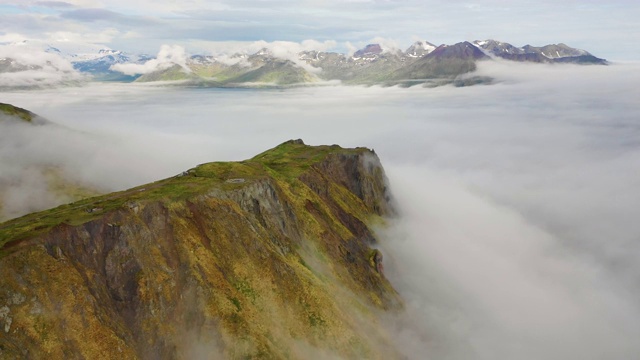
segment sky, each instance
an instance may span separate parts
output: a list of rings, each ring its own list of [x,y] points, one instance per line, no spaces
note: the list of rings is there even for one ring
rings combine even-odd
[[[54,198],[35,169],[45,163],[84,185],[106,191],[127,188],[177,174],[203,162],[246,159],[289,139],[301,138],[308,144],[338,144],[349,147],[366,146],[375,150],[380,157],[401,216],[377,231],[387,275],[406,301],[407,315],[388,319],[398,342],[411,359],[423,359],[426,353],[434,359],[632,359],[640,356],[640,242],[640,207],[640,132],[637,82],[638,64],[602,66],[549,65],[495,62],[479,64],[478,73],[498,79],[491,86],[420,88],[327,86],[278,90],[234,89],[195,89],[135,84],[93,84],[82,87],[1,93],[4,101],[35,111],[51,122],[40,126],[0,121],[0,183],[4,191],[5,207],[50,206]]]
[[[441,0],[273,0],[224,0],[218,1],[196,0],[175,1],[77,0],[58,1],[0,0],[0,44],[28,39],[43,41],[55,46],[71,47],[75,44],[93,44],[131,52],[155,54],[162,45],[177,45],[185,47],[189,53],[218,53],[223,49],[232,49],[241,44],[280,41],[300,42],[310,40],[335,42],[334,50],[345,52],[353,45],[360,47],[372,42],[384,42],[405,50],[413,41],[420,39],[439,44],[488,39],[505,41],[517,46],[562,43],[586,50],[599,57],[614,61],[640,61],[640,48],[637,41],[640,37],[640,2],[633,0],[596,1],[504,0],[449,1]]]

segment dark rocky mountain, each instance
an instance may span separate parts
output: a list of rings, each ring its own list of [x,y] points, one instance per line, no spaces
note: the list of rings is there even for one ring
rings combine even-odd
[[[476,69],[476,62],[482,60],[487,60],[488,56],[483,53],[479,48],[468,42],[464,42],[453,45],[442,45],[425,55],[417,59],[389,75],[389,81],[403,82],[407,84],[427,82],[430,80],[445,79],[454,79],[456,76],[472,72]]]
[[[381,54],[383,51],[382,47],[378,44],[370,44],[364,47],[364,48],[357,51],[353,54],[353,58],[373,58],[377,55]]]
[[[445,60],[446,59],[478,60],[488,58],[485,54],[475,46],[468,42],[462,42],[452,45],[441,45],[425,56],[425,58]]]
[[[483,49],[490,55],[509,60],[523,62],[554,63],[596,64],[606,65],[608,61],[596,57],[584,50],[572,48],[564,44],[555,44],[538,47],[527,45],[520,47],[516,47],[510,44],[493,40],[486,40],[480,41],[478,40],[473,43]]]

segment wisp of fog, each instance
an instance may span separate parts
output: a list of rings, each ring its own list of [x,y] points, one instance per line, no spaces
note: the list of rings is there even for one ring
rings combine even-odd
[[[205,161],[243,160],[291,138],[302,138],[308,144],[339,144],[346,147],[368,146],[382,158],[400,215],[378,233],[388,276],[407,302],[407,315],[388,320],[409,359],[628,359],[640,357],[640,193],[640,93],[637,86],[638,64],[619,64],[608,66],[553,66],[494,62],[481,65],[477,73],[496,78],[495,85],[458,88],[447,86],[432,89],[330,86],[279,90],[162,88],[156,86],[97,84],[80,88],[4,93],[2,101],[26,108],[49,119],[57,125],[11,128],[11,140],[3,136],[0,182],[43,159],[73,175],[85,185],[108,192],[171,176]],[[15,186],[11,190],[16,198],[39,184],[34,180],[27,186]],[[0,123],[1,134],[8,134],[8,125]]]

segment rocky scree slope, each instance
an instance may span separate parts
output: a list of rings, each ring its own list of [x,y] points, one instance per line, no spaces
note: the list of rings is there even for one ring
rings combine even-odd
[[[0,358],[134,359],[251,358],[307,358],[314,355],[349,358],[401,358],[380,320],[380,314],[400,311],[404,305],[383,274],[381,253],[371,247],[377,241],[369,225],[385,223],[383,217],[393,214],[383,169],[375,153],[365,148],[344,149],[336,145],[311,147],[299,140],[286,142],[247,161],[203,164],[177,176],[132,189],[72,203],[0,224]]]

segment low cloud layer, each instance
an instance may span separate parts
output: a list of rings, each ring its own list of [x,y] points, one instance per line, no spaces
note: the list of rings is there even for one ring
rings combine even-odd
[[[406,319],[399,340],[406,346],[414,346],[411,358],[419,358],[419,353],[431,353],[435,359],[574,359],[628,358],[640,353],[640,348],[632,339],[640,335],[640,325],[634,320],[640,317],[636,295],[631,296],[607,265],[564,244],[568,239],[545,228],[511,208],[491,201],[454,176],[410,167],[389,168],[389,173],[403,215],[391,228],[381,231],[387,241],[382,247],[387,256],[387,274],[406,297],[408,314],[423,327],[413,330]],[[423,331],[427,334],[427,341],[419,343],[414,342]]]
[[[94,186],[113,190],[168,176],[207,161],[245,159],[290,138],[302,138],[308,143],[373,147],[385,166],[402,216],[379,234],[385,257],[387,273],[407,301],[407,318],[388,319],[409,358],[422,359],[428,354],[437,359],[570,359],[635,358],[640,354],[640,300],[639,223],[640,218],[637,166],[640,162],[640,109],[634,76],[640,68],[632,64],[603,67],[553,66],[494,62],[480,65],[479,72],[499,80],[492,86],[423,88],[331,87],[278,90],[167,89],[131,84],[127,86],[95,85],[79,89],[4,94],[4,101],[33,110],[74,132],[24,133],[22,142],[10,146],[14,160],[46,157]]]

